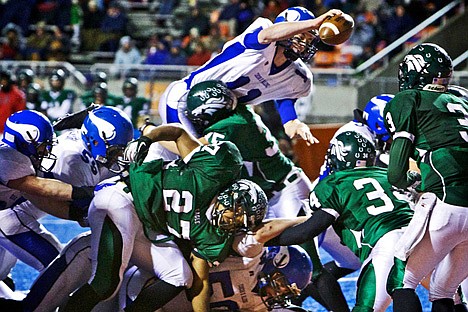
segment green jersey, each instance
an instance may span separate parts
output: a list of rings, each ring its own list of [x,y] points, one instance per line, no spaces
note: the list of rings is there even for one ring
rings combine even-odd
[[[333,226],[343,243],[347,246],[363,261],[368,257],[372,249],[380,238],[390,231],[407,226],[412,217],[413,213],[407,202],[397,199],[392,192],[391,187],[387,179],[387,170],[379,167],[365,167],[367,168],[351,169],[335,172],[320,181],[310,195],[310,205],[313,210],[322,209],[336,218]]]
[[[212,200],[223,190],[233,183],[239,177],[242,165],[242,159],[236,146],[230,142],[225,142],[218,144],[201,146],[197,148],[187,157],[164,165],[161,159],[145,163],[134,163],[130,168],[130,183],[136,211],[142,223],[147,237],[152,241],[157,233],[171,234],[179,238],[190,240],[196,252],[205,259],[211,261],[222,261],[229,254],[233,236],[219,231],[210,222],[211,215],[210,210]]]
[[[143,97],[139,97],[131,98],[122,97],[116,102],[115,106],[123,110],[130,117],[134,127],[137,128],[142,125],[142,123],[146,117],[149,117],[149,111],[150,105],[149,100]]]
[[[93,91],[87,91],[82,94],[80,98],[82,102],[82,103],[85,107],[89,107],[90,105],[94,103],[94,95]],[[107,97],[105,105],[108,106],[113,106],[115,107],[120,100],[121,102],[121,99],[117,96],[112,94],[108,94]]]
[[[244,161],[244,167],[242,173],[242,178],[248,179],[256,183],[266,192],[275,190],[275,186],[279,185],[291,170],[294,166],[293,162],[284,155],[279,149],[277,142],[259,116],[253,112],[251,108],[244,105],[239,105],[236,110],[236,113],[229,117],[221,120],[206,129],[204,132],[206,139],[211,143],[215,143],[221,141],[231,141],[238,147]]]
[[[64,89],[58,92],[50,91],[43,91],[41,94],[41,111],[44,111],[52,122],[61,117],[73,111],[73,105],[76,98],[76,94],[75,91],[68,89]]]
[[[461,99],[448,93],[442,93],[418,90],[405,90],[397,94],[392,101],[386,105],[384,112],[386,126],[392,134],[394,140],[401,137],[409,139],[414,147],[412,157],[416,160],[421,171],[422,179],[421,190],[425,192],[433,192],[443,201],[453,205],[468,206],[468,104]],[[390,157],[399,157],[396,153]]]

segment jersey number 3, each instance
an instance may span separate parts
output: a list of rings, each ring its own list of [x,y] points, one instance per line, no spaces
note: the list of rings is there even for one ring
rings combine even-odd
[[[368,200],[372,202],[372,201],[377,200],[383,201],[384,204],[379,206],[371,205],[366,208],[368,213],[371,215],[377,215],[381,213],[392,211],[394,209],[394,205],[392,201],[385,192],[381,185],[380,185],[378,181],[372,178],[364,178],[355,180],[353,184],[357,191],[363,190],[366,185],[371,185],[374,190],[366,192],[366,196]]]

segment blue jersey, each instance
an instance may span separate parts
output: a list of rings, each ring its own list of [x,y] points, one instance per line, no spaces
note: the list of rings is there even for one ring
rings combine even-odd
[[[260,31],[273,25],[271,21],[265,18],[258,18],[241,34],[225,44],[222,51],[202,66],[181,80],[184,85],[165,92],[175,92],[179,94],[166,94],[167,100],[166,106],[167,116],[162,116],[164,121],[167,117],[167,122],[179,122],[176,114],[172,113],[177,110],[178,103],[192,86],[200,82],[208,80],[220,80],[226,83],[237,97],[239,103],[250,105],[260,104],[272,100],[289,100],[294,101],[299,98],[309,95],[312,85],[312,74],[308,67],[299,59],[293,62],[288,61],[279,67],[274,65],[274,58],[276,50],[276,43],[262,44],[258,43],[258,35]]]
[[[306,96],[310,93],[312,82],[312,74],[302,61],[286,62],[282,67],[275,67],[273,63],[277,43],[263,44],[258,43],[258,35],[261,30],[272,25],[271,21],[265,18],[258,18],[240,35],[225,44],[221,53],[213,58],[203,66],[184,78],[188,89],[197,83],[212,79],[223,80],[238,98],[239,103],[250,104],[259,104],[270,100],[281,99],[295,99]]]

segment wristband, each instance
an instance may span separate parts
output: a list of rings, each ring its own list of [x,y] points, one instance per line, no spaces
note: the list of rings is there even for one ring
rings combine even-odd
[[[71,197],[75,202],[75,200],[90,199],[93,197],[94,197],[94,186],[81,186],[83,187],[72,186],[72,193]]]

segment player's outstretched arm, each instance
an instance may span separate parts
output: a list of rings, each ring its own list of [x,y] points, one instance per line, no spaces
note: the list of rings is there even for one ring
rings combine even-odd
[[[284,40],[292,37],[297,34],[312,30],[318,29],[322,23],[327,17],[335,15],[340,15],[344,13],[340,10],[332,9],[314,19],[303,21],[287,22],[279,23],[275,24],[270,27],[264,29],[259,32],[258,39],[259,43],[263,44],[267,44],[273,42]]]
[[[280,234],[274,238],[265,243],[265,245],[270,246],[277,246],[275,245],[284,246],[301,244],[313,239],[313,238],[321,233],[327,229],[335,220],[334,216],[320,209],[320,210],[315,211],[313,215],[304,222],[295,226],[290,227],[286,229]]]
[[[181,125],[177,124],[165,124],[167,125],[153,126],[150,125],[144,128],[142,135],[149,138],[152,142],[165,141],[174,141],[176,144],[181,157],[183,158],[193,151],[196,148],[202,144]]]
[[[41,178],[36,176],[27,176],[17,179],[8,181],[7,187],[14,189],[33,195],[45,197],[52,198],[63,201],[72,200],[72,185],[57,180]]]
[[[268,220],[261,224],[259,228],[255,232],[254,236],[256,240],[260,243],[264,243],[280,234],[285,230],[290,227],[301,223],[307,220],[309,217],[296,217],[298,218],[284,219],[276,219]]]

